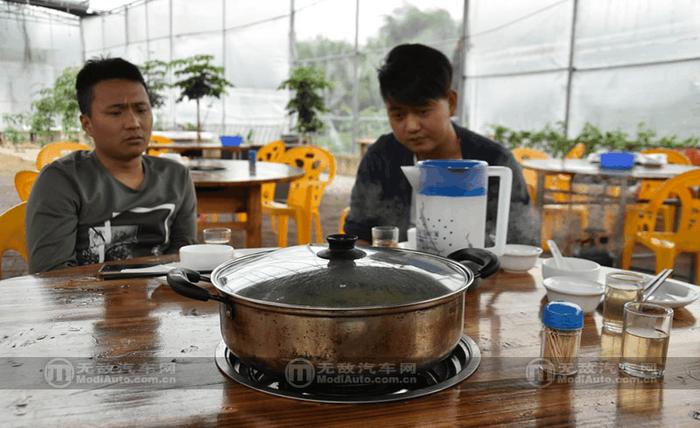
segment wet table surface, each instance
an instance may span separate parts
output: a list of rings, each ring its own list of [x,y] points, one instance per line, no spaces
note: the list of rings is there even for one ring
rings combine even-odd
[[[586,316],[581,345],[579,374],[574,378],[542,386],[528,375],[528,367],[540,355],[540,314],[546,299],[538,267],[525,274],[497,273],[466,293],[465,333],[478,342],[483,358],[476,373],[455,387],[424,397],[396,403],[343,405],[312,403],[274,397],[246,388],[223,376],[215,366],[214,351],[221,341],[217,303],[188,300],[172,291],[161,278],[100,281],[94,277],[97,266],[86,266],[38,276],[26,276],[0,281],[0,376],[4,390],[0,396],[0,426],[63,426],[108,425],[125,426],[204,425],[269,426],[281,424],[304,427],[322,425],[354,426],[371,421],[372,425],[422,426],[555,425],[699,426],[700,416],[700,301],[676,310],[670,344],[667,376],[661,381],[646,382],[620,374],[615,368],[615,355],[619,355],[620,337],[601,333],[601,312]],[[55,370],[68,364],[73,368],[72,374]]]

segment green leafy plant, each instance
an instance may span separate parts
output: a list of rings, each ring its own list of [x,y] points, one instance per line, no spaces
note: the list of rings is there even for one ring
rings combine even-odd
[[[3,120],[6,124],[3,134],[3,141],[7,141],[17,148],[19,144],[27,140],[28,134],[26,131],[28,129],[29,121],[29,114],[25,113],[19,113],[15,114],[3,114]]]
[[[234,87],[232,83],[225,79],[224,74],[224,68],[216,66],[212,64],[213,56],[209,55],[198,55],[191,57],[172,61],[170,64],[174,69],[175,78],[181,79],[173,83],[172,86],[180,89],[180,95],[176,102],[181,102],[185,98],[196,101],[197,117],[197,140],[201,141],[200,99],[208,97],[220,98],[225,92],[227,87]]]
[[[79,108],[75,93],[75,84],[78,68],[70,67],[63,70],[54,83],[52,87],[40,89],[38,98],[32,104],[30,123],[31,131],[42,145],[49,142],[54,129],[60,124],[64,138],[74,139],[78,137],[80,127],[78,119],[79,115]]]
[[[170,86],[166,79],[170,64],[166,62],[158,60],[149,60],[140,67],[148,88],[148,92],[149,98],[152,108],[156,109],[164,105],[166,98],[164,91]]]
[[[289,115],[296,115],[296,121],[295,130],[299,131],[304,136],[304,140],[308,142],[310,133],[315,133],[323,128],[323,123],[319,117],[320,114],[327,111],[321,91],[331,87],[331,83],[327,81],[322,70],[312,67],[296,67],[292,72],[289,78],[281,83],[278,89],[288,89],[295,93],[286,106]]]
[[[677,149],[695,147],[698,143],[698,137],[679,139],[674,135],[657,138],[657,132],[648,128],[642,123],[638,124],[637,134],[634,138],[622,130],[602,131],[593,124],[586,123],[576,138],[567,138],[563,132],[563,125],[560,121],[555,126],[547,125],[541,130],[514,130],[501,125],[492,125],[493,138],[511,149],[517,147],[529,147],[545,151],[554,157],[562,157],[576,145],[582,143],[586,148],[586,154],[600,149],[612,151],[639,151],[646,148],[659,147]]]

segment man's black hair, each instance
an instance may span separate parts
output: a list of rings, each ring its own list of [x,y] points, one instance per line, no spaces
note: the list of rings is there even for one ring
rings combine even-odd
[[[79,106],[81,113],[90,116],[90,109],[93,96],[93,89],[96,84],[104,80],[121,79],[133,81],[141,83],[148,93],[148,88],[140,71],[137,66],[121,58],[104,58],[88,60],[78,74],[76,80],[76,93]]]
[[[377,70],[382,98],[386,101],[415,106],[423,105],[432,100],[445,98],[450,90],[452,78],[452,67],[447,57],[439,51],[430,47],[420,44],[404,44],[394,47],[386,56],[384,64]]]

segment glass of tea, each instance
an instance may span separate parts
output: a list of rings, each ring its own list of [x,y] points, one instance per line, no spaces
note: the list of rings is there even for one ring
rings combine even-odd
[[[622,353],[619,366],[625,373],[633,376],[645,378],[658,378],[663,376],[665,370],[666,360],[673,315],[673,310],[656,304],[637,302],[629,302],[624,305],[624,322],[622,342]]]
[[[643,275],[631,272],[613,272],[606,275],[606,283],[603,307],[603,327],[607,330],[614,333],[621,333],[623,325],[624,305],[628,302],[635,302],[641,299],[645,278]]]
[[[231,229],[224,227],[217,228],[208,228],[203,230],[203,237],[204,243],[209,244],[221,244],[228,245],[230,241],[231,237]]]
[[[371,228],[372,238],[372,246],[379,247],[391,247],[396,248],[398,247],[399,231],[398,227],[392,226],[376,226]]]

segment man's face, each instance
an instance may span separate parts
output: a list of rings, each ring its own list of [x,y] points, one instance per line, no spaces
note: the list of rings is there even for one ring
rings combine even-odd
[[[386,106],[390,125],[397,140],[415,154],[432,154],[443,145],[450,143],[453,134],[453,130],[450,118],[454,113],[456,108],[456,94],[451,90],[447,97],[429,101],[426,105],[412,106],[387,101]]]
[[[116,160],[127,161],[139,156],[144,152],[150,139],[152,124],[152,114],[149,99],[145,88],[138,82],[120,79],[112,79],[99,82],[93,88],[90,115],[81,115],[80,119],[84,130],[92,137],[97,153]]]

